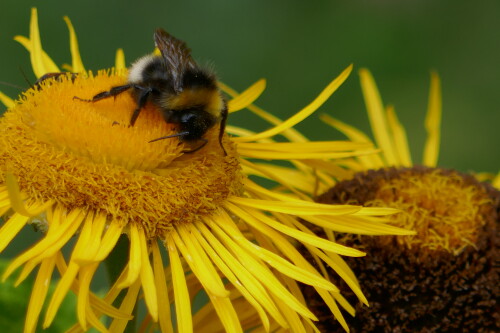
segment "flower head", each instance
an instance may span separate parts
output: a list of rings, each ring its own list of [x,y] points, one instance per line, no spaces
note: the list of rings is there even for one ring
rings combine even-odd
[[[326,158],[342,158],[373,153],[371,145],[346,142],[309,142],[291,127],[317,109],[342,83],[352,70],[350,65],[310,105],[283,123],[265,114],[276,126],[260,133],[228,126],[228,130],[238,137],[223,136],[223,144],[228,156],[223,154],[218,141],[218,127],[211,128],[204,137],[208,143],[201,149],[189,155],[189,144],[174,138],[153,142],[149,141],[176,132],[176,126],[163,120],[158,109],[147,102],[134,126],[129,126],[130,111],[138,106],[129,93],[92,103],[84,100],[126,82],[123,54],[118,51],[116,68],[96,73],[85,72],[71,22],[66,19],[70,32],[70,41],[73,60],[69,69],[72,74],[51,74],[15,101],[4,98],[9,109],[0,121],[0,180],[1,212],[7,219],[0,231],[0,250],[4,249],[25,224],[34,224],[45,233],[44,238],[14,260],[4,273],[4,279],[22,266],[17,283],[21,283],[35,268],[39,267],[26,319],[25,332],[34,331],[44,303],[49,304],[42,324],[45,328],[52,323],[65,296],[71,290],[78,295],[76,331],[94,327],[101,331],[121,332],[132,318],[141,291],[151,320],[166,332],[174,332],[169,303],[174,302],[177,332],[193,331],[191,304],[196,292],[204,289],[226,332],[242,332],[246,324],[238,316],[233,301],[238,297],[257,312],[260,323],[268,330],[273,324],[297,332],[312,328],[316,319],[298,290],[297,281],[312,286],[329,305],[332,312],[345,327],[337,302],[344,308],[351,309],[331,282],[293,247],[296,242],[307,246],[324,271],[324,261],[333,266],[364,303],[365,299],[354,276],[339,255],[362,256],[363,252],[314,236],[298,217],[329,230],[367,234],[409,234],[413,233],[386,224],[393,209],[325,205],[312,202],[310,196],[314,188],[308,181],[318,176],[314,166]],[[103,299],[95,296],[90,287],[95,271],[118,245],[124,234],[128,244],[126,265],[118,271],[118,277]],[[60,71],[41,46],[36,13],[33,9],[29,38],[16,37],[29,51],[35,74],[39,77]],[[264,81],[260,81],[227,103],[231,112],[247,107],[264,90]],[[249,175],[269,179],[282,187],[277,191],[271,191],[250,180]],[[46,300],[48,284],[56,267],[61,277],[52,297]],[[62,248],[75,235],[77,240],[69,258],[63,257]],[[280,167],[261,162],[262,159],[288,160],[292,167]],[[290,142],[274,142],[273,135],[284,135]],[[112,319],[108,328],[99,318],[104,315]],[[160,245],[167,251],[169,266],[163,264],[165,253]],[[325,179],[319,172],[321,188],[326,188]]]
[[[473,175],[436,167],[439,151],[441,101],[439,77],[432,73],[428,113],[426,121],[428,136],[421,167],[413,165],[404,129],[400,124],[392,107],[384,107],[373,79],[367,70],[360,70],[361,84],[376,141],[381,150],[380,154],[350,159],[341,163],[359,172],[345,176],[337,174],[341,181],[317,198],[317,202],[335,204],[357,204],[369,207],[391,207],[399,209],[403,212],[392,217],[395,225],[417,231],[415,236],[370,236],[338,235],[337,242],[364,250],[371,254],[364,261],[346,259],[358,277],[370,303],[370,308],[356,307],[357,317],[348,320],[350,328],[355,332],[382,331],[453,331],[462,330],[477,332],[498,330],[497,296],[500,291],[498,284],[499,271],[495,264],[498,259],[498,227],[500,207],[500,192],[490,184],[481,182]],[[343,331],[341,327],[327,316],[324,303],[315,300],[313,312],[321,319],[318,327],[329,332]],[[364,133],[325,115],[322,119],[358,142],[371,142]],[[354,295],[344,287],[349,300]],[[316,229],[316,235],[326,234],[323,230]],[[498,183],[500,176],[493,184]]]

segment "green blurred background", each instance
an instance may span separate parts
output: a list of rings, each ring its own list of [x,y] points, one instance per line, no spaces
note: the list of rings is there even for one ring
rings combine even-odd
[[[500,156],[498,152],[500,115],[498,93],[500,81],[500,1],[405,0],[363,1],[268,1],[264,0],[176,1],[53,1],[0,0],[0,80],[27,87],[22,71],[27,73],[29,80],[34,81],[30,68],[28,53],[11,38],[16,34],[27,35],[31,6],[38,6],[43,47],[59,64],[70,61],[67,30],[62,17],[68,14],[77,30],[83,59],[87,68],[95,70],[113,65],[115,50],[120,47],[124,49],[128,64],[153,48],[152,33],[156,27],[162,27],[189,44],[196,59],[203,64],[213,65],[224,82],[241,91],[262,76],[268,80],[268,87],[257,104],[283,118],[288,117],[311,101],[321,89],[350,63],[355,63],[355,68],[368,67],[374,74],[385,103],[393,104],[408,132],[415,162],[420,161],[425,134],[423,124],[427,103],[430,69],[436,70],[442,78],[444,111],[443,116],[441,166],[466,170],[498,172],[500,164]],[[300,130],[314,140],[339,139],[343,137],[318,121],[318,115],[324,112],[365,130],[369,129],[356,70],[344,86],[314,115],[299,126]],[[250,125],[237,113],[229,121],[234,124],[243,124],[256,130],[267,128],[266,124],[259,122]],[[15,97],[20,89],[1,85],[0,90]]]

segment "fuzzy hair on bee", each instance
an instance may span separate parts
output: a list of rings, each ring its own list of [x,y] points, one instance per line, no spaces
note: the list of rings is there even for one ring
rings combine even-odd
[[[177,137],[182,141],[191,142],[202,141],[201,145],[184,153],[191,153],[197,151],[205,146],[208,140],[203,137],[208,130],[219,123],[219,142],[224,154],[228,155],[222,143],[228,113],[227,106],[217,85],[217,81],[214,73],[202,68],[193,60],[190,50],[184,42],[174,37],[162,29],[157,29],[154,34],[155,45],[162,55],[151,54],[140,58],[134,62],[129,70],[127,84],[113,87],[109,90],[97,94],[90,99],[74,98],[88,102],[96,102],[103,99],[116,96],[127,91],[131,92],[137,103],[136,109],[131,113],[130,126],[134,125],[146,103],[152,103],[160,110],[166,122],[178,125],[180,129],[178,133],[151,140],[150,142]]]

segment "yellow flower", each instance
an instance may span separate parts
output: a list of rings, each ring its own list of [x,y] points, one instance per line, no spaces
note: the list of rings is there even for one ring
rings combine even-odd
[[[425,125],[428,135],[424,149],[422,165],[413,165],[404,128],[399,122],[393,108],[384,106],[372,76],[365,68],[359,71],[362,89],[376,143],[380,150],[379,154],[352,158],[333,165],[325,166],[325,170],[341,181],[317,198],[318,203],[363,205],[369,207],[394,207],[404,213],[392,216],[394,225],[417,231],[415,236],[384,236],[378,237],[343,235],[337,237],[337,242],[361,249],[371,254],[366,260],[346,260],[358,278],[370,302],[370,308],[356,307],[357,316],[348,320],[350,329],[355,332],[403,330],[401,331],[495,331],[499,329],[496,299],[499,293],[498,270],[495,266],[498,256],[498,234],[496,230],[500,219],[500,193],[498,189],[500,178],[482,174],[478,178],[492,180],[491,184],[481,182],[472,175],[437,167],[439,151],[441,110],[441,97],[439,77],[432,72],[428,109]],[[354,142],[372,143],[368,136],[356,129],[328,116],[323,116],[323,120],[341,131]],[[329,318],[323,317],[317,325],[322,331],[340,332],[344,329]],[[326,306],[320,301],[310,306],[318,317],[325,312]],[[355,298],[341,282],[341,288],[350,300]],[[338,173],[339,166],[347,166],[354,171]],[[304,296],[313,298],[309,288],[305,288]],[[318,236],[326,231],[317,231]]]
[[[228,131],[237,137],[223,136],[227,157],[220,150],[217,127],[206,133],[207,146],[192,154],[183,154],[185,144],[174,139],[148,143],[153,139],[176,132],[174,125],[164,122],[154,105],[146,105],[133,128],[128,125],[130,113],[137,105],[128,93],[94,103],[77,100],[75,96],[86,99],[126,81],[123,52],[117,51],[116,68],[95,74],[86,71],[80,58],[76,36],[69,19],[64,18],[69,28],[72,64],[64,67],[73,73],[42,81],[15,101],[3,96],[2,100],[9,108],[0,122],[0,210],[6,221],[0,230],[0,250],[4,249],[26,224],[32,224],[45,233],[44,238],[13,260],[3,275],[3,280],[22,267],[17,283],[21,283],[35,268],[39,267],[26,318],[25,332],[34,332],[44,302],[48,304],[42,327],[52,323],[64,298],[71,289],[76,294],[78,323],[72,331],[81,331],[93,326],[102,332],[122,332],[132,317],[138,299],[144,299],[150,318],[165,332],[174,332],[169,303],[175,304],[176,331],[193,332],[191,305],[195,290],[204,289],[226,332],[242,332],[246,322],[241,321],[232,301],[237,295],[257,313],[261,324],[267,329],[274,325],[296,332],[311,330],[316,319],[298,290],[297,281],[312,286],[325,301],[336,318],[346,327],[337,303],[352,313],[352,308],[340,294],[336,286],[298,252],[293,245],[302,244],[315,257],[322,272],[328,263],[353,290],[362,302],[366,301],[354,276],[340,256],[363,256],[364,252],[315,236],[301,219],[328,230],[372,235],[413,233],[389,225],[387,216],[395,213],[394,209],[325,205],[312,202],[310,196],[316,188],[325,189],[332,185],[323,172],[314,170],[325,159],[344,158],[373,153],[372,145],[347,142],[309,142],[291,127],[316,110],[347,78],[351,70],[351,65],[328,85],[313,102],[288,120],[280,122],[267,115],[277,126],[260,133],[229,126]],[[128,253],[117,253],[127,258],[125,267],[118,269],[119,276],[102,299],[93,294],[90,287],[95,272],[117,246],[123,234],[129,242]],[[33,9],[29,37],[15,37],[29,52],[36,77],[61,71],[42,49],[35,8]],[[263,92],[266,83],[262,80],[227,102],[232,113],[248,106]],[[249,176],[269,179],[280,186],[279,191],[271,191],[257,184]],[[48,285],[56,268],[61,276],[51,300],[46,300]],[[73,237],[77,238],[69,259],[63,256],[62,249]],[[290,161],[289,168],[262,163],[261,159]],[[272,138],[280,133],[288,142],[275,142]],[[113,319],[108,327],[100,320],[103,315]],[[170,265],[164,266],[165,251],[158,245],[164,245]]]

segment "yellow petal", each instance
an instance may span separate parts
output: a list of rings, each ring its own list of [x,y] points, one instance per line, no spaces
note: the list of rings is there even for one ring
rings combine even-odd
[[[372,145],[368,143],[364,143],[348,141],[317,141],[313,142],[292,142],[270,143],[265,145],[258,143],[238,143],[238,149],[245,149],[259,151],[284,152],[291,152],[302,151],[310,153],[314,153],[316,152],[320,153],[341,152],[361,150],[368,150],[372,148]]]
[[[384,107],[378,90],[374,80],[369,71],[365,69],[361,69],[359,72],[362,90],[368,112],[369,118],[377,144],[382,150],[387,163],[390,165],[396,165],[397,161],[395,155],[395,149],[393,145],[393,141],[388,130],[387,120],[385,116]]]
[[[177,232],[172,232],[172,237],[175,241],[177,247],[180,251],[188,264],[199,280],[208,294],[214,296],[222,298],[229,296],[229,292],[225,288],[216,270],[212,266],[210,261],[196,240],[192,233],[188,231],[189,225],[182,225],[176,228]]]
[[[342,132],[346,137],[352,141],[357,142],[369,143],[374,147],[373,143],[368,136],[356,128],[342,122],[338,120],[327,115],[321,115],[320,118],[322,121]],[[372,154],[374,155],[361,156],[357,158],[363,163],[365,169],[375,169],[383,167],[385,164],[380,157],[379,154]]]
[[[51,218],[47,217],[49,224],[49,229],[45,237],[30,249],[17,257],[13,260],[4,272],[2,278],[6,278],[8,276],[18,267],[29,260],[33,260],[31,266],[33,267],[44,259],[52,256],[61,249],[76,232],[82,223],[84,215],[82,211],[76,209],[67,214],[64,218],[64,223],[57,225],[61,222],[58,221],[62,208],[56,206],[55,213]],[[53,222],[58,227],[52,227]],[[24,275],[29,272],[23,272],[22,276],[24,277]]]
[[[163,333],[173,333],[173,330],[171,317],[169,296],[168,294],[166,278],[164,272],[163,262],[161,256],[160,250],[157,243],[155,241],[151,243],[153,263],[154,276],[155,284],[159,301],[158,304],[158,308],[159,320],[160,328]]]
[[[240,144],[237,145],[238,153],[247,158],[254,158],[270,160],[292,160],[315,159],[342,159],[351,157],[368,155],[377,153],[379,150],[364,150],[352,152],[310,152],[307,150],[299,150],[281,151],[279,147],[274,151],[266,151],[259,149],[253,149],[257,146],[251,146]],[[273,143],[273,145],[280,145],[277,143]],[[277,148],[274,146],[270,148]]]
[[[245,142],[254,141],[265,138],[268,138],[282,132],[287,129],[292,127],[306,118],[319,108],[340,86],[347,78],[352,70],[352,65],[350,65],[322,91],[316,99],[303,109],[296,114],[280,124],[270,129],[253,136],[234,138],[234,141],[239,142]]]
[[[100,249],[101,245],[101,240],[102,234],[106,225],[107,217],[103,214],[96,214],[95,216],[92,214],[88,214],[87,217],[88,223],[90,227],[89,234],[93,236],[87,241],[84,251],[78,251],[78,253],[73,252],[73,260],[79,264],[83,266],[83,265],[91,263]]]
[[[434,72],[431,72],[431,80],[429,96],[428,112],[425,121],[425,125],[427,132],[427,139],[425,144],[423,160],[423,164],[430,167],[436,167],[439,153],[440,137],[440,130],[442,109],[440,80],[438,74]]]
[[[269,330],[269,320],[263,308],[259,303],[261,303],[272,316],[278,321],[283,323],[284,321],[274,303],[265,290],[241,264],[233,256],[214,236],[203,223],[196,223],[204,238],[200,235],[196,235],[202,245],[210,256],[213,261],[224,275],[251,305],[253,306],[266,329]]]
[[[241,110],[245,108],[254,102],[262,93],[265,89],[266,85],[266,79],[261,79],[255,83],[251,86],[228,102],[227,105],[229,113],[235,112]],[[219,86],[224,85],[221,83],[219,83]]]
[[[127,293],[122,302],[119,309],[121,312],[128,313],[132,313],[133,309],[137,304],[137,298],[140,290],[141,282],[138,278],[132,285],[127,288]],[[116,318],[118,319],[114,319],[109,328],[109,332],[124,332],[127,325],[129,321],[128,319],[120,319]]]
[[[18,213],[14,213],[5,224],[1,227],[0,232],[0,252],[2,252],[5,248],[27,223],[30,218],[22,215]],[[4,282],[8,275],[4,272],[2,279]]]
[[[139,277],[141,269],[141,245],[138,228],[135,224],[131,224],[129,229],[130,233],[129,235],[130,239],[130,247],[128,267],[128,273],[127,277],[123,280],[119,286],[121,288],[125,288],[133,284]]]
[[[20,190],[19,185],[14,175],[9,172],[5,172],[5,180],[12,208],[20,214],[31,217],[39,215],[53,205],[54,201],[50,200],[44,203],[36,203],[29,207],[24,204],[23,197]]]
[[[87,328],[87,310],[89,303],[90,284],[94,275],[94,274],[98,267],[98,264],[92,264],[81,268],[79,274],[79,284],[77,304],[77,317],[81,326],[85,331]]]
[[[413,165],[411,160],[411,156],[407,138],[405,129],[404,128],[399,121],[393,107],[389,106],[387,109],[387,114],[388,126],[390,127],[393,138],[398,164],[397,166],[402,166],[409,167]]]
[[[38,79],[45,74],[53,72],[59,72],[58,68],[51,59],[47,55],[45,58],[41,43],[38,22],[37,9],[33,7],[31,12],[30,29],[30,35],[29,39],[31,45],[29,49],[30,53],[30,57],[34,73]]]
[[[227,233],[235,231],[231,229],[225,230],[223,229],[230,227],[224,222],[230,217],[226,216],[224,219],[218,220],[208,221],[212,230],[216,233],[219,239],[237,256],[239,261],[244,264],[247,268],[259,281],[265,285],[269,292],[287,304],[288,307],[299,313],[304,317],[316,320],[316,318],[312,312],[295,298],[282,284],[277,278],[275,274],[260,261],[254,258],[252,254],[248,252],[237,243],[230,238],[235,235]]]
[[[75,31],[72,24],[70,20],[67,16],[64,16],[64,21],[66,22],[70,35],[70,48],[72,60],[72,71],[76,73],[81,73],[85,71],[85,69],[80,55],[77,38]]]
[[[370,235],[414,235],[415,231],[403,229],[382,223],[377,223],[373,220],[364,218],[363,219],[358,216],[337,216],[334,218],[329,218],[325,216],[305,216],[300,216],[309,222],[327,229],[330,229],[339,232],[359,234]]]
[[[231,196],[227,200],[238,206],[240,205],[260,209],[266,211],[270,211],[296,215],[338,215],[351,214],[359,211],[362,207],[347,205],[332,205],[303,201],[274,201],[246,198]]]
[[[98,251],[93,259],[94,260],[99,262],[104,260],[115,246],[123,230],[123,227],[120,222],[116,220],[112,220],[109,225],[103,238],[102,239],[101,244]]]
[[[350,253],[349,255],[356,254],[359,256],[365,256],[363,252],[335,243],[317,236],[308,234],[282,224],[275,220],[270,218],[257,210],[243,209],[232,205],[228,207],[231,211],[258,230],[263,230],[259,226],[260,222],[266,224],[266,225],[303,243],[328,251],[341,254]],[[324,285],[320,287],[329,290],[335,290],[332,285],[329,284],[328,286]]]
[[[0,102],[2,102],[7,108],[8,109],[14,107],[15,103],[13,99],[12,99],[6,95],[4,93],[0,92]]]
[[[57,66],[45,51],[41,50],[42,61],[38,64],[37,63],[38,72],[44,74],[38,75],[34,68],[35,75],[39,78],[47,73],[54,73],[61,72]],[[24,47],[31,53],[33,49],[31,40],[23,36],[14,36],[14,40],[20,43]],[[51,70],[51,71],[43,68],[46,67],[42,64],[47,64],[47,68]]]
[[[191,311],[191,305],[184,272],[177,248],[173,239],[168,235],[166,240],[170,261],[174,294],[175,306],[177,321],[178,332],[189,333],[193,333],[193,327]]]
[[[316,255],[336,272],[342,278],[355,294],[362,303],[368,306],[368,301],[362,292],[359,285],[357,280],[353,276],[350,270],[346,271],[342,266],[342,264],[339,264],[338,260],[332,260],[332,258],[325,254],[320,251],[313,249],[310,250]]]
[[[58,311],[63,300],[67,294],[69,290],[71,285],[74,281],[80,267],[71,261],[65,273],[61,278],[55,290],[46,312],[45,317],[43,324],[43,329],[47,328],[51,324],[55,317],[57,312]]]
[[[492,184],[495,188],[500,189],[500,171],[493,180],[492,183]]]
[[[26,316],[24,331],[26,333],[30,333],[35,332],[36,327],[40,313],[46,297],[48,289],[50,285],[51,277],[54,269],[56,257],[54,256],[43,261],[38,271],[36,279],[34,283]]]
[[[117,49],[115,57],[115,69],[119,72],[126,70],[126,64],[125,57],[123,49],[119,48],[120,49]]]
[[[152,268],[149,259],[149,252],[147,248],[147,243],[145,235],[143,230],[139,230],[139,235],[141,251],[141,261],[140,278],[145,300],[149,313],[152,317],[155,322],[159,321],[158,320],[158,302],[154,276]]]

